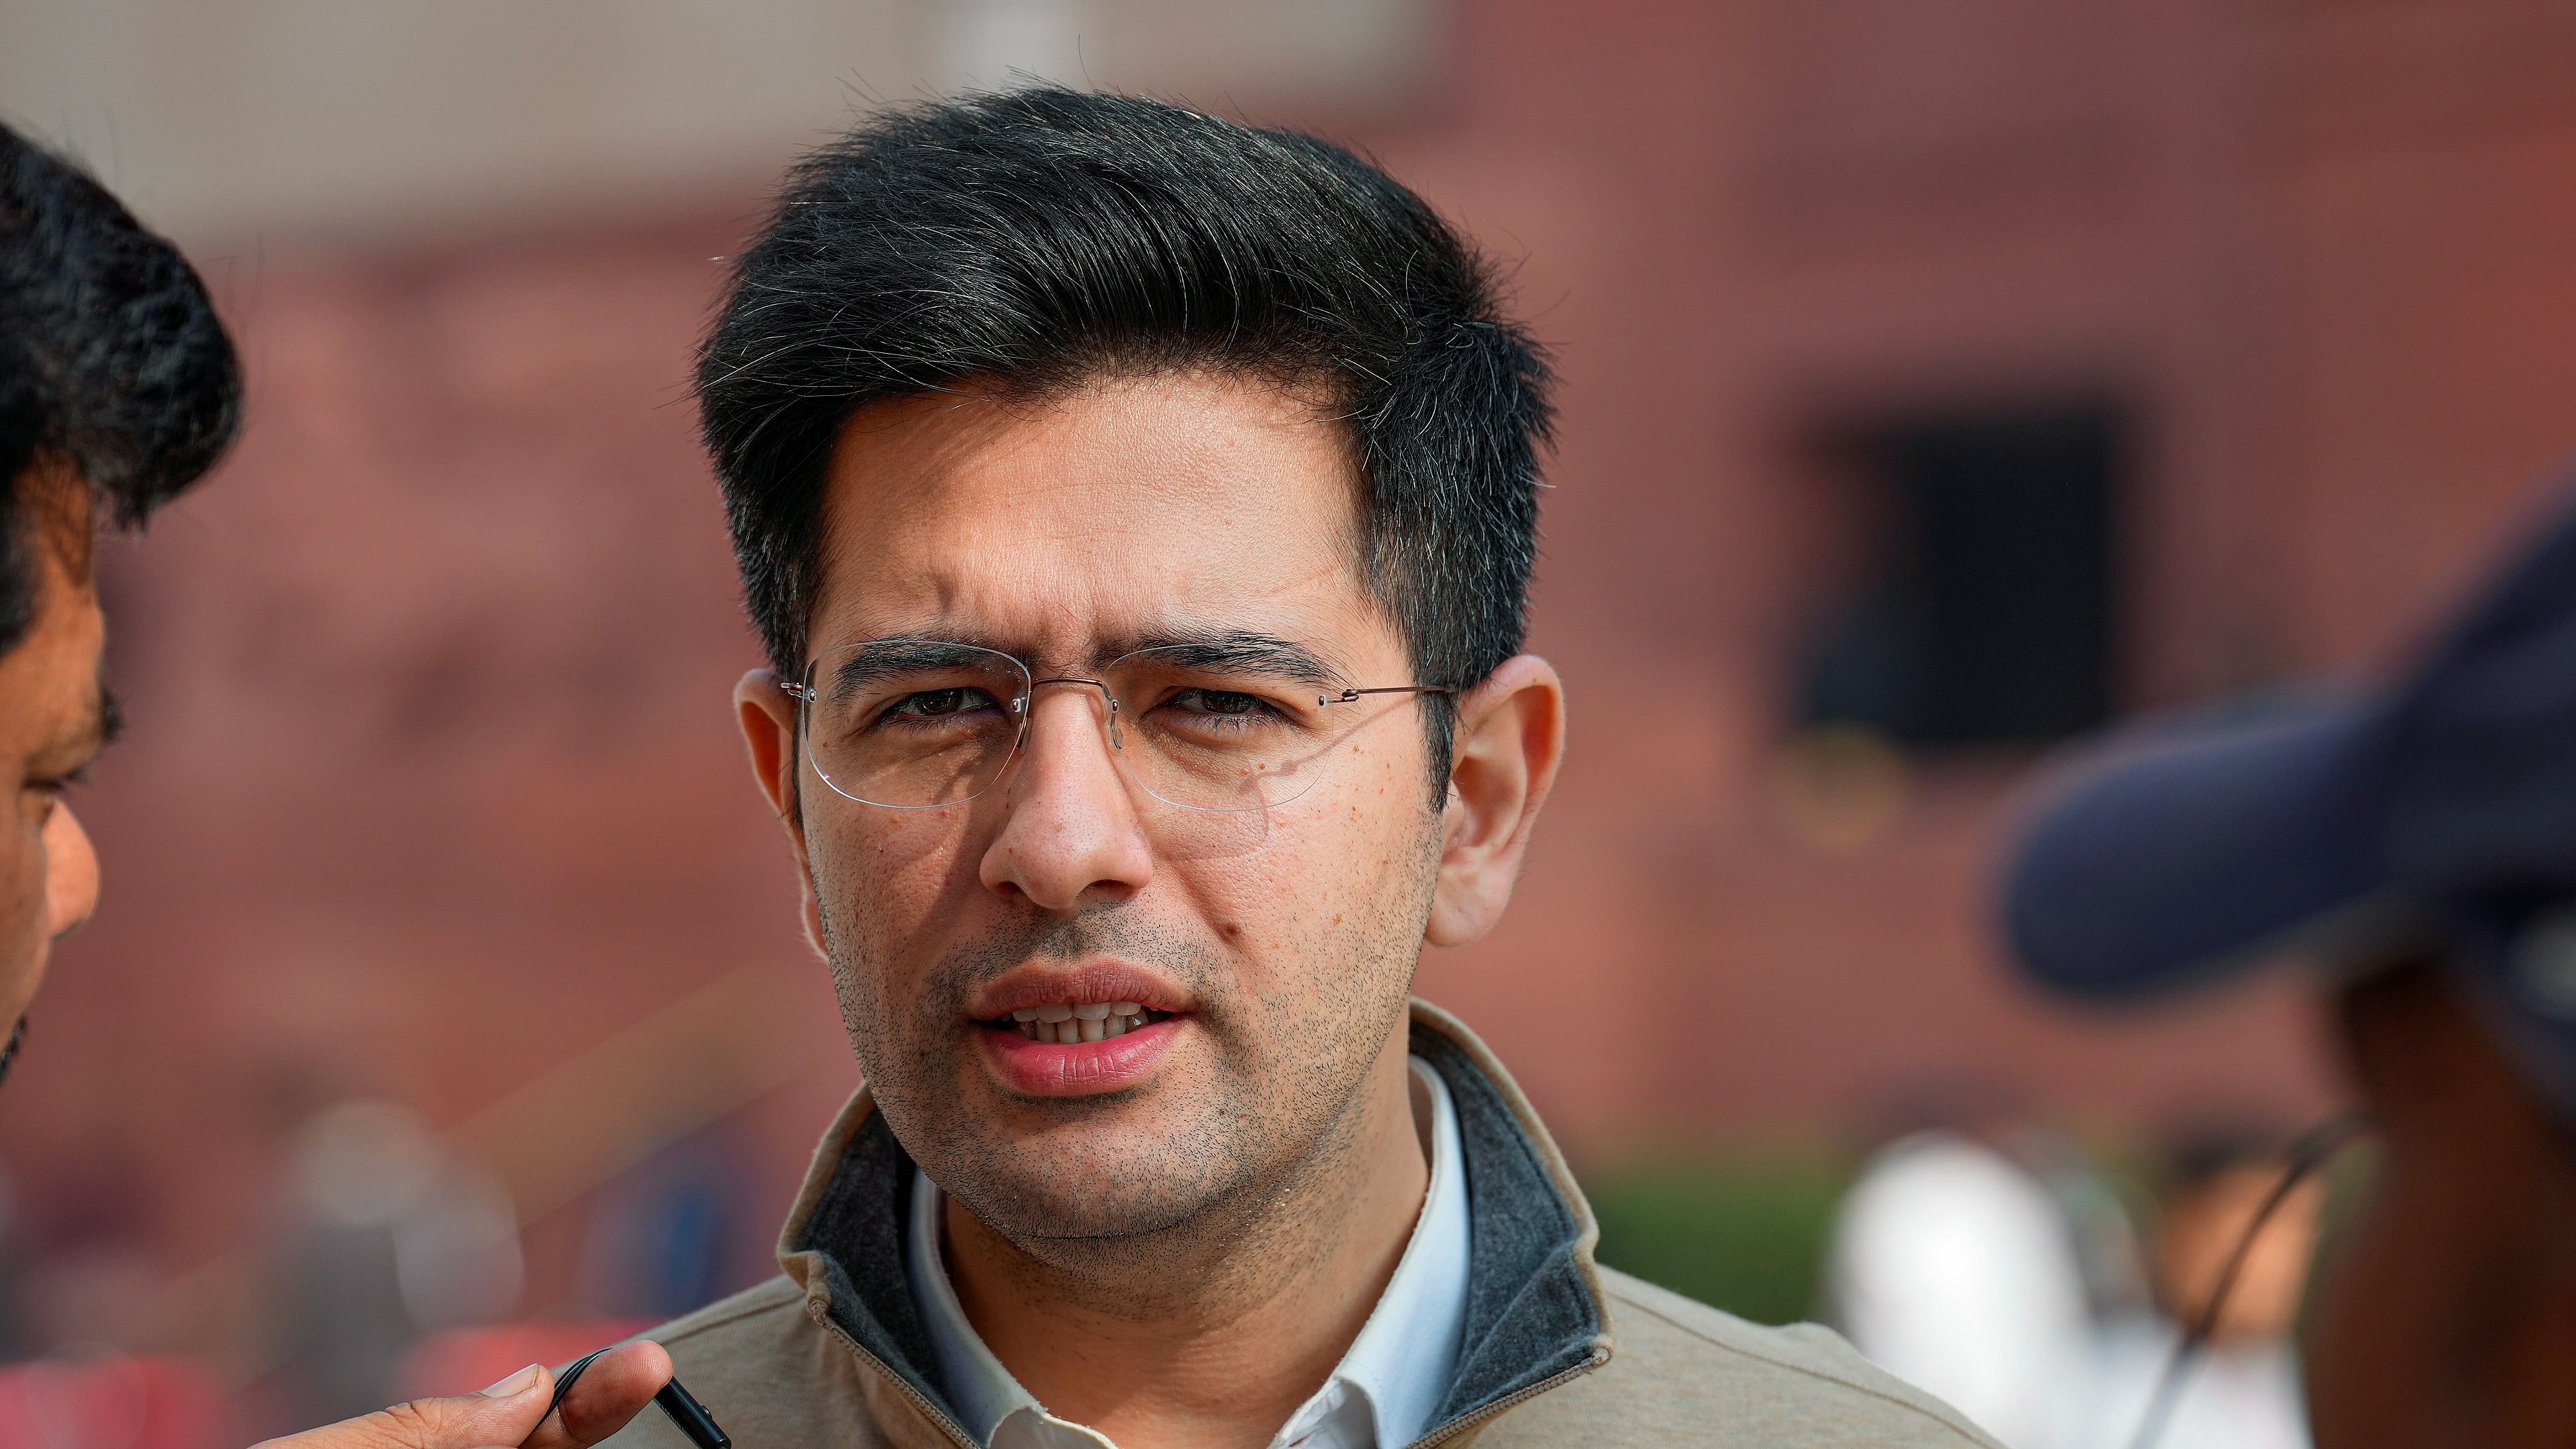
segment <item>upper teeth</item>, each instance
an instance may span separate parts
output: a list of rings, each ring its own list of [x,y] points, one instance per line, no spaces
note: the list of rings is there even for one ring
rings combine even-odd
[[[1016,1009],[1010,1014],[1021,1035],[1035,1041],[1065,1043],[1096,1041],[1144,1027],[1144,1008],[1137,1002],[1057,1003]]]

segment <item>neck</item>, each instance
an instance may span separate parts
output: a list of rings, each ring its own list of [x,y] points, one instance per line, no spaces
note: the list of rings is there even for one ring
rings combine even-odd
[[[1306,1398],[1322,1386],[1365,1323],[1401,1258],[1428,1189],[1428,1161],[1415,1120],[1405,1034],[1400,1028],[1377,1060],[1349,1112],[1288,1170],[1183,1223],[1156,1232],[1106,1240],[1020,1242],[997,1233],[951,1198],[945,1204],[947,1267],[965,1314],[989,1348],[1050,1413],[1095,1428],[1127,1449],[1164,1445],[1264,1445]]]

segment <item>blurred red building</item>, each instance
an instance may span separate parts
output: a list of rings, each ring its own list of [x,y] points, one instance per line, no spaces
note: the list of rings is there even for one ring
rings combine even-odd
[[[2379,657],[2495,540],[2576,435],[2576,16],[2525,0],[2110,0],[1762,0],[1598,6],[1499,0],[1455,7],[1405,98],[1264,110],[1362,143],[1502,255],[1566,382],[1535,629],[1573,688],[1573,755],[1514,911],[1493,941],[1425,962],[1421,988],[1487,1032],[1579,1156],[1846,1131],[1927,1081],[2017,1089],[2077,1123],[2131,1129],[2221,1104],[2292,1115],[2321,1105],[2332,1079],[2297,991],[2273,986],[2148,1019],[2083,1018],[2031,999],[2003,974],[1987,921],[1986,873],[2009,788],[2067,720],[2153,707]],[[114,664],[135,725],[83,803],[110,869],[99,923],[61,953],[0,1132],[34,1214],[99,1161],[141,1164],[153,1260],[194,1269],[177,1313],[229,1301],[276,1169],[283,1083],[312,1076],[409,1099],[508,1177],[530,1219],[533,1304],[570,1300],[585,1192],[664,1142],[714,1123],[748,1154],[757,1201],[780,1206],[852,1072],[825,978],[796,935],[786,856],[742,772],[725,693],[753,656],[684,386],[691,344],[762,181],[745,175],[687,198],[561,224],[205,255],[245,339],[255,420],[222,477],[111,564]],[[2007,514],[2061,519],[2013,553],[1944,554],[1936,457],[2022,470]],[[1965,589],[2010,584],[1940,641],[1837,657],[1874,599],[1918,602],[1926,566]],[[2099,675],[2015,715],[1945,714],[1921,668],[1962,657],[2005,683]],[[1828,697],[1857,669],[1858,713]]]

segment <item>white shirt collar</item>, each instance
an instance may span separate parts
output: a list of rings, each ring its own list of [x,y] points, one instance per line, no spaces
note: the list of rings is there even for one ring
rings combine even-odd
[[[1427,1062],[1411,1060],[1418,1110],[1428,1110],[1431,1149],[1426,1199],[1395,1272],[1370,1316],[1325,1385],[1292,1414],[1272,1442],[1276,1449],[1398,1449],[1424,1434],[1452,1382],[1465,1324],[1471,1239],[1463,1155],[1455,1109],[1444,1083]],[[907,1246],[908,1283],[932,1345],[935,1372],[964,1429],[991,1449],[1116,1449],[1098,1431],[1049,1415],[986,1346],[963,1314],[941,1256],[943,1195],[926,1175],[916,1171]]]

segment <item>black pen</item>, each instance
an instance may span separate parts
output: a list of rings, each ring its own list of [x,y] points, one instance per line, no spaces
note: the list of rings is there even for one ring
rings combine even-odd
[[[705,1407],[681,1385],[675,1374],[656,1394],[654,1401],[677,1428],[699,1449],[731,1449],[730,1440]],[[603,1348],[572,1362],[559,1376],[549,1408],[549,1415],[557,1409],[575,1382],[595,1359],[610,1350]]]

